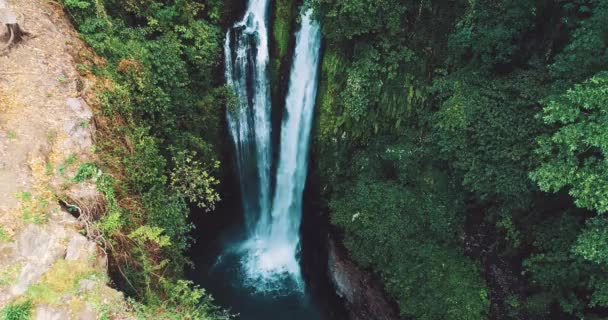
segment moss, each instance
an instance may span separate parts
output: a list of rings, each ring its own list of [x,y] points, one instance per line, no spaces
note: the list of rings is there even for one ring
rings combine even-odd
[[[337,111],[340,109],[339,96],[343,81],[339,76],[346,66],[346,61],[330,46],[324,52],[321,69],[321,78],[317,103],[319,110],[317,133],[318,143],[331,141],[331,137],[337,135],[340,124],[340,112]]]
[[[27,296],[37,303],[53,304],[57,304],[61,303],[61,298],[67,295],[75,295],[79,289],[80,280],[86,279],[91,280],[97,283],[98,287],[102,285],[107,281],[107,277],[98,271],[91,268],[86,261],[72,261],[58,260],[51,268],[48,272],[44,274],[40,281],[32,286],[28,289]],[[93,297],[88,297],[94,300],[100,300]],[[89,290],[92,291],[99,292],[99,290]]]
[[[289,44],[296,15],[296,4],[294,0],[276,0],[274,13],[272,30],[273,44],[273,55],[271,63],[271,75],[273,83],[278,83],[282,66],[286,59],[289,49]]]
[[[276,0],[275,17],[273,27],[273,37],[275,42],[278,58],[282,60],[287,53],[289,41],[291,34],[290,30],[295,18],[295,2],[292,0]]]

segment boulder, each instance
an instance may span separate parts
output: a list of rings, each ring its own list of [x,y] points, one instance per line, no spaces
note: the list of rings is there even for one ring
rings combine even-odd
[[[85,237],[76,233],[72,235],[72,236],[68,244],[66,252],[65,260],[69,261],[76,260],[85,260],[96,256],[96,245],[92,242],[88,241]]]
[[[88,104],[83,99],[79,97],[80,98],[67,98],[66,102],[68,109],[72,111],[77,117],[83,120],[89,120],[92,118],[93,114],[92,110]]]
[[[70,319],[69,314],[66,310],[55,308],[48,306],[44,305],[40,305],[36,308],[35,317],[36,320],[61,320]]]
[[[71,111],[71,116],[64,123],[63,130],[69,138],[62,143],[61,150],[68,152],[75,150],[80,150],[84,151],[89,150],[92,145],[92,137],[91,130],[89,127],[89,123],[93,116],[92,108],[81,98],[68,98],[66,101],[67,110]]]
[[[15,254],[27,260],[34,262],[38,265],[44,265],[49,266],[58,259],[65,256],[65,247],[61,242],[66,236],[66,231],[63,227],[50,225],[46,228],[42,228],[32,224],[30,224],[18,235],[16,243],[16,250]]]

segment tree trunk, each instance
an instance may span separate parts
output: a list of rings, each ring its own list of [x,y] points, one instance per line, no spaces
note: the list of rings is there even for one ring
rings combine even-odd
[[[0,52],[1,52],[7,49],[12,45],[21,41],[23,37],[26,33],[21,29],[18,23],[16,14],[11,10],[6,0],[0,0],[0,25],[6,26],[8,33],[8,38],[4,44],[0,44]]]

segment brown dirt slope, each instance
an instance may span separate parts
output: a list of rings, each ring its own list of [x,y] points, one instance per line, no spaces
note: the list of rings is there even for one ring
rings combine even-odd
[[[80,234],[81,223],[60,206],[60,199],[67,197],[84,201],[99,201],[101,197],[92,184],[74,182],[73,176],[81,165],[93,159],[92,124],[92,111],[82,98],[92,83],[79,76],[79,67],[73,59],[86,50],[58,3],[51,0],[8,0],[9,4],[19,17],[22,28],[31,35],[8,51],[0,52],[0,314],[6,306],[32,301],[32,319],[96,319],[105,314],[112,319],[129,318],[124,311],[126,307],[121,294],[107,286],[108,281],[106,261],[102,249]],[[6,37],[6,31],[0,26],[0,41]]]

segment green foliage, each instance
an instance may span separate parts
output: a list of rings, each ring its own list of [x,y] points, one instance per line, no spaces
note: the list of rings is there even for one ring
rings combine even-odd
[[[65,5],[72,8],[85,9],[86,9],[91,6],[91,3],[89,1],[73,0],[65,0]]]
[[[129,181],[134,191],[141,193],[157,186],[164,186],[167,182],[167,178],[165,174],[167,163],[165,159],[161,154],[156,139],[148,134],[148,130],[141,128],[137,128],[135,132],[130,137],[133,143],[133,153],[125,158],[125,167],[129,176]]]
[[[352,253],[356,261],[367,267],[372,267],[381,273],[389,291],[397,297],[403,314],[414,316],[418,319],[465,319],[480,318],[486,313],[488,304],[486,289],[479,279],[477,267],[470,261],[458,253],[458,249],[452,245],[455,236],[453,211],[448,210],[449,205],[433,206],[442,199],[437,195],[428,195],[421,197],[402,187],[393,184],[370,181],[361,181],[352,189],[345,190],[346,196],[337,197],[330,205],[334,214],[332,222],[345,229],[347,233],[345,244]],[[422,238],[428,239],[424,244],[418,241]]]
[[[27,320],[31,319],[32,309],[32,302],[28,300],[23,302],[10,304],[6,306],[1,310],[0,315],[2,320]]]
[[[160,247],[164,247],[170,245],[170,240],[168,236],[162,235],[163,229],[156,227],[151,227],[146,225],[140,227],[134,231],[129,234],[130,238],[135,240],[140,243],[145,243],[143,242],[149,241],[159,246]]]
[[[83,163],[79,168],[76,174],[73,179],[75,182],[80,183],[90,179],[94,180],[101,175],[101,170],[99,170],[97,166],[93,163],[87,162],[88,163]]]
[[[585,228],[579,236],[573,251],[585,259],[601,265],[608,266],[608,251],[605,249],[608,244],[608,221],[603,217],[598,217],[588,220]]]
[[[273,16],[271,21],[273,22],[271,30],[272,34],[271,44],[270,79],[271,83],[276,84],[272,87],[273,91],[273,97],[278,99],[286,84],[283,80],[289,75],[281,72],[290,57],[288,57],[290,40],[293,33],[293,27],[295,25],[297,14],[297,5],[296,1],[290,0],[276,0],[272,9]]]
[[[153,304],[170,289],[162,284],[160,279],[181,277],[186,260],[184,254],[191,240],[189,234],[193,227],[189,221],[188,200],[211,209],[219,199],[216,189],[219,182],[214,175],[219,171],[218,152],[224,138],[221,134],[223,116],[229,96],[221,78],[223,33],[221,29],[224,2],[216,0],[201,2],[186,0],[160,1],[156,0],[64,0],[63,4],[86,42],[105,62],[81,61],[81,72],[91,71],[105,84],[98,94],[101,113],[97,122],[99,164],[86,163],[79,168],[74,178],[76,182],[93,181],[106,198],[106,211],[94,225],[106,239],[113,256],[111,268],[128,279],[115,279],[128,294],[147,304]],[[216,319],[200,310],[197,318]],[[186,155],[200,155],[186,164]],[[179,312],[171,317],[180,318]]]
[[[349,144],[368,143],[372,134],[398,133],[402,124],[411,114],[412,106],[423,101],[424,95],[415,79],[414,75],[404,71],[409,63],[414,63],[416,59],[412,51],[405,48],[401,50],[384,52],[372,46],[362,45],[356,48],[354,62],[350,64],[345,63],[343,55],[329,48],[323,62],[323,77],[321,87],[320,104],[321,111],[331,123],[325,124],[321,129],[326,134],[336,137],[345,136]]]
[[[535,164],[533,156],[533,145],[529,143],[521,143],[539,134],[541,127],[539,121],[535,119],[536,107],[533,99],[535,92],[528,88],[537,88],[541,86],[540,81],[525,73],[505,79],[488,79],[478,74],[468,73],[440,79],[435,84],[435,89],[442,95],[447,97],[436,114],[435,126],[436,138],[442,155],[463,178],[462,184],[479,195],[480,199],[495,199],[500,197],[513,199],[527,194],[534,187],[528,178],[528,170]]]
[[[525,272],[530,275],[533,285],[541,290],[534,294],[535,300],[541,297],[546,301],[545,308],[534,308],[537,315],[547,313],[551,302],[557,302],[564,311],[573,314],[581,314],[588,307],[606,305],[606,300],[602,298],[604,294],[605,283],[605,271],[600,267],[592,263],[585,261],[585,255],[590,254],[591,246],[599,244],[590,242],[590,236],[585,236],[586,230],[580,237],[582,226],[581,219],[572,213],[565,213],[560,216],[552,218],[533,228],[535,239],[533,243],[534,247],[534,253],[524,261]],[[587,296],[578,295],[574,292],[590,292]],[[598,230],[591,225],[587,229]],[[595,227],[600,226],[596,223],[592,223]]]
[[[399,144],[381,143],[369,153],[361,153],[353,157],[354,181],[338,188],[330,203],[333,223],[345,230],[345,244],[352,254],[354,259],[364,267],[371,267],[380,273],[389,292],[398,299],[402,314],[422,319],[474,319],[483,317],[487,313],[488,301],[486,289],[479,276],[477,266],[470,260],[464,257],[457,243],[457,236],[461,222],[457,214],[462,205],[461,200],[451,196],[455,192],[447,183],[447,177],[434,169],[417,164],[417,147],[406,139]],[[390,172],[396,173],[386,176]]]
[[[205,164],[198,160],[196,152],[180,152],[174,161],[175,166],[171,174],[171,184],[175,191],[195,204],[200,208],[204,208],[208,211],[213,210],[216,204],[220,199],[219,195],[214,189],[219,184],[219,180],[212,176],[211,173],[218,170],[220,164],[217,160],[212,164]]]
[[[518,42],[522,40],[525,32],[532,28],[534,19],[537,14],[536,2],[527,0],[472,0],[467,2],[466,11],[456,24],[455,31],[449,36],[449,48],[458,63],[463,59],[475,59],[491,67],[497,64],[505,64],[510,63],[521,48]]]
[[[576,205],[580,207],[595,210],[600,213],[608,212],[608,169],[605,159],[608,154],[608,135],[606,129],[608,105],[608,73],[600,73],[582,84],[576,86],[563,94],[549,99],[540,116],[547,125],[551,125],[554,129],[551,134],[539,137],[537,152],[542,160],[541,164],[531,175],[532,179],[537,182],[541,189],[548,192],[556,192],[568,187],[570,195],[574,197]]]
[[[134,302],[137,318],[142,320],[155,319],[179,320],[183,319],[200,320],[228,320],[232,318],[230,315],[213,305],[213,298],[203,290],[188,281],[180,280],[176,282],[163,281],[163,285],[167,294],[166,298],[155,302],[149,305],[142,305]]]
[[[275,44],[277,48],[276,59],[281,60],[286,56],[288,48],[289,41],[291,34],[291,25],[295,18],[296,11],[295,6],[295,1],[289,0],[277,0],[276,3],[274,23],[272,30]]]
[[[105,197],[107,204],[107,212],[98,223],[100,229],[107,235],[113,235],[121,229],[123,225],[123,209],[118,205],[118,201],[114,187],[114,179],[108,175],[102,175],[97,183],[97,188]]]
[[[382,0],[316,0],[312,2],[314,7],[321,13],[320,19],[324,29],[324,33],[328,39],[334,40],[349,40],[369,34],[388,33],[389,37],[401,31],[400,29],[405,22],[404,16],[412,4],[412,8],[414,1]],[[379,23],[379,18],[381,18],[382,23]]]
[[[569,314],[581,318],[594,318],[594,308],[606,306],[606,243],[603,219],[575,207],[602,213],[608,210],[608,191],[605,166],[607,82],[608,0],[525,1],[458,0],[454,1],[418,1],[316,0],[312,2],[328,40],[322,62],[318,104],[319,112],[315,141],[321,187],[334,224],[344,231],[345,243],[357,262],[379,273],[390,293],[397,297],[402,313],[419,318],[484,318],[488,303],[480,272],[460,250],[463,229],[468,237],[480,234],[487,241],[478,257],[486,265],[489,251],[513,267],[517,284],[500,283],[509,290],[504,298],[494,294],[492,304],[525,317],[551,319]],[[457,288],[441,273],[440,261],[445,260],[450,275],[464,286]],[[490,285],[501,280],[491,273],[484,275]],[[509,318],[508,314],[490,314],[491,318]]]
[[[554,78],[558,79],[557,84],[561,87],[564,85],[569,85],[583,81],[598,71],[608,67],[608,39],[605,37],[608,32],[608,2],[601,0],[597,1],[593,0],[583,1],[564,1],[563,8],[570,15],[566,18],[562,19],[562,23],[570,27],[574,28],[571,35],[572,39],[559,54],[556,55],[554,63],[550,65],[550,70]]]

